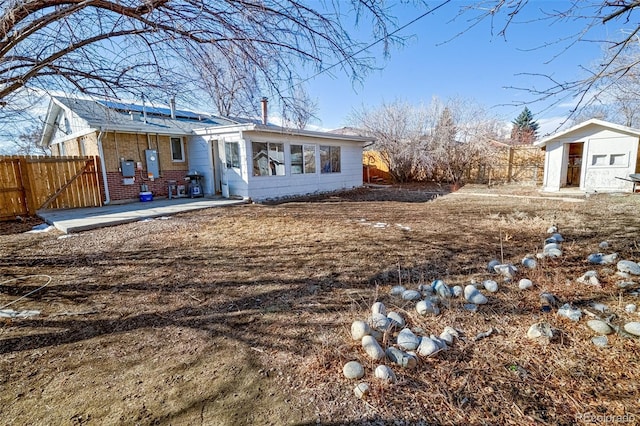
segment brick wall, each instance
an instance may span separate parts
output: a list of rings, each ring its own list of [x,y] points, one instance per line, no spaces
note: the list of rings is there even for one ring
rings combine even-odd
[[[162,177],[151,181],[147,179],[142,180],[138,171],[135,178],[135,183],[131,185],[127,185],[123,184],[123,178],[121,173],[117,172],[107,172],[107,179],[109,186],[110,196],[112,201],[119,201],[139,199],[140,188],[143,183],[147,185],[150,192],[152,192],[154,197],[168,197],[168,180],[175,180],[178,185],[185,184],[184,178],[188,170],[163,170]]]

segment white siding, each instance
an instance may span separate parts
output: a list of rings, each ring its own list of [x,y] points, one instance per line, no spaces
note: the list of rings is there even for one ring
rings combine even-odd
[[[205,195],[212,195],[215,193],[214,189],[212,157],[211,147],[208,138],[201,136],[192,136],[187,143],[188,157],[190,171],[194,170],[204,174],[203,191]]]
[[[565,178],[566,180],[566,157],[563,142],[557,142],[555,143],[551,143],[546,146],[545,158],[543,190],[548,192],[559,191],[563,180],[563,169]]]

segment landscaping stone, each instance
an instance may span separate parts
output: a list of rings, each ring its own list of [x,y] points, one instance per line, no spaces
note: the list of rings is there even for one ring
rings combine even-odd
[[[422,298],[422,294],[419,291],[415,290],[407,290],[402,293],[402,299],[410,301],[414,300],[418,300]]]
[[[383,332],[389,328],[391,324],[390,320],[383,314],[377,313],[372,315],[370,318],[370,324],[373,329]]]
[[[500,263],[499,261],[494,259],[495,260],[491,260],[487,265],[487,270],[492,273],[496,273],[495,268],[495,266],[500,265]]]
[[[602,241],[604,242],[599,243],[599,248],[603,250],[605,250],[609,248],[609,243],[606,241]]]
[[[372,359],[379,360],[385,357],[385,353],[378,342],[374,337],[370,336],[364,336],[361,341],[363,349],[364,349],[366,354]]]
[[[523,266],[529,269],[534,269],[537,267],[537,263],[536,259],[533,256],[529,255],[524,258],[523,258],[521,262]]]
[[[542,257],[556,258],[561,257],[563,253],[561,249],[553,248],[547,251],[542,253],[543,255]]]
[[[412,369],[416,367],[417,363],[417,359],[410,354],[398,349],[393,347],[389,347],[385,352],[388,359],[397,365],[403,368]]]
[[[607,335],[613,333],[614,331],[605,321],[599,320],[589,320],[587,323],[588,327],[592,329],[592,330],[600,335]]]
[[[638,307],[634,304],[627,304],[625,307],[625,311],[628,313],[632,313],[636,312],[637,308]]]
[[[624,329],[626,332],[635,336],[640,336],[640,322],[630,322],[624,325]]]
[[[417,353],[421,356],[427,357],[432,355],[440,350],[439,346],[431,339],[429,337],[423,336],[420,341],[420,343],[417,349]]]
[[[402,295],[406,290],[407,289],[403,286],[402,286],[398,285],[400,286],[395,286],[391,288],[390,293],[391,295],[396,296],[402,296]]]
[[[590,285],[599,286],[600,284],[597,271],[593,270],[589,270],[591,271],[588,271],[582,276],[576,279],[577,282]]]
[[[551,235],[551,238],[555,239],[558,243],[561,243],[565,241],[562,235],[561,234],[556,232]]]
[[[440,335],[439,338],[445,342],[446,342],[448,346],[453,344],[454,338],[458,338],[460,336],[459,335],[458,331],[453,328],[449,326],[447,326]]]
[[[344,376],[350,379],[358,379],[364,376],[364,368],[359,362],[355,361],[351,361],[346,363],[343,367],[343,372]]]
[[[463,293],[463,288],[460,286],[455,286],[452,288],[452,292],[453,296],[458,297],[460,297]]]
[[[467,301],[477,305],[482,304],[487,304],[488,300],[475,286],[471,285],[467,285],[464,290],[464,296]]]
[[[391,322],[394,327],[396,327],[403,328],[405,325],[405,321],[403,317],[398,313],[394,311],[390,311],[387,315],[387,317]]]
[[[450,298],[452,293],[451,294],[451,290],[446,284],[443,280],[435,280],[432,284],[432,288],[435,294],[442,298]]]
[[[498,285],[496,281],[492,280],[485,280],[483,283],[484,288],[488,291],[494,293],[498,291]]]
[[[386,316],[386,309],[385,305],[381,302],[375,302],[372,306],[371,310],[372,314],[381,314]]]
[[[507,278],[513,278],[515,274],[516,274],[518,270],[514,265],[510,264],[499,264],[494,267],[495,272],[504,276]]]
[[[463,305],[463,309],[474,313],[477,312],[478,308],[479,307],[475,304],[471,303],[467,304],[465,304]]]
[[[530,289],[533,285],[532,281],[528,279],[524,278],[520,280],[518,286],[520,290],[525,290]]]
[[[628,260],[622,260],[617,263],[617,268],[620,272],[624,272],[628,273],[632,275],[640,275],[640,266],[638,263]]]
[[[590,263],[603,265],[610,264],[614,263],[618,257],[617,253],[613,253],[608,255],[605,255],[601,253],[593,253],[588,256],[587,259]]]
[[[351,333],[353,340],[361,341],[362,337],[366,335],[371,335],[371,329],[367,323],[363,321],[353,321],[351,328]]]
[[[443,350],[447,350],[448,348],[446,342],[439,337],[432,334],[429,337],[431,340],[435,342],[439,349]]]
[[[430,301],[428,300],[420,300],[416,305],[416,310],[420,315],[424,315],[431,314],[436,315],[436,316],[440,314],[440,309],[436,306]]]
[[[384,365],[379,365],[375,370],[375,377],[389,383],[395,383],[397,379],[396,378],[395,373],[388,366]]]
[[[573,308],[570,304],[567,303],[558,309],[558,315],[561,316],[565,317],[575,322],[579,321],[582,316],[582,314],[581,310],[577,308]]]
[[[409,329],[404,327],[399,333],[397,337],[397,343],[400,348],[404,350],[415,350],[418,346],[421,340]]]
[[[364,382],[357,384],[354,389],[354,393],[357,398],[361,399],[365,399],[368,395],[370,391],[370,388],[368,384]]]
[[[433,294],[433,290],[431,285],[425,284],[420,284],[418,287],[418,291],[421,292],[422,296],[427,297],[425,296],[429,296]]]
[[[608,346],[608,340],[607,336],[596,336],[591,339],[593,344],[598,347],[604,348]]]
[[[527,332],[527,336],[529,339],[545,341],[547,342],[552,340],[554,334],[552,329],[549,323],[545,322],[539,322],[531,325]]]
[[[547,233],[549,234],[553,234],[557,232],[558,230],[557,226],[553,225],[547,229]]]
[[[548,243],[544,246],[543,251],[543,252],[547,252],[553,249],[561,249],[560,245],[558,243],[552,242],[553,243]]]

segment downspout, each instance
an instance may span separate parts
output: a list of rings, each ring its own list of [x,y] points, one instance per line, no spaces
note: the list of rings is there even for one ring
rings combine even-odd
[[[105,200],[104,204],[106,205],[110,204],[110,195],[107,178],[106,165],[103,147],[102,143],[102,139],[105,133],[101,129],[98,135],[97,142],[99,154],[102,163],[101,166],[103,182],[104,184]]]

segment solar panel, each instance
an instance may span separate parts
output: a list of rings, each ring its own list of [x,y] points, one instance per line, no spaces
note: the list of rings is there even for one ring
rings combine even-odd
[[[144,106],[137,104],[117,102],[113,101],[99,100],[98,103],[110,109],[113,109],[128,112],[132,111],[142,113],[146,111],[147,114],[171,118],[171,111],[169,108],[165,108],[148,106]],[[203,118],[208,118],[207,116],[193,112],[184,110],[175,110],[176,118],[182,118],[195,120],[199,120]]]

